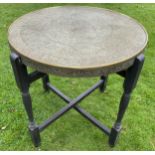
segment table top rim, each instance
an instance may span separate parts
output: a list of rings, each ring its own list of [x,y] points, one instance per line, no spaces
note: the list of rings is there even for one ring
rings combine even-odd
[[[69,69],[82,70],[102,68],[108,67],[123,63],[134,58],[138,55],[142,53],[145,49],[147,45],[148,41],[148,34],[144,26],[139,22],[135,19],[127,15],[117,11],[105,8],[90,6],[84,6],[68,5],[63,5],[65,6],[61,6],[47,7],[43,8],[33,11],[31,11],[19,17],[11,23],[11,24],[8,29],[8,41],[10,46],[13,51],[11,52],[15,52],[19,54],[19,55],[24,57],[35,63],[41,64],[42,65],[46,65],[50,67],[62,68]],[[127,17],[128,19],[133,21],[140,26],[143,31],[144,31],[145,35],[146,36],[144,45],[136,54],[131,57],[127,57],[126,59],[122,59],[124,60],[117,62],[119,61],[109,64],[105,65],[105,64],[96,65],[92,66],[63,66],[55,64],[49,64],[41,61],[34,60],[34,58],[26,57],[28,56],[24,55],[24,52],[21,52],[14,47],[11,43],[9,33],[12,26],[14,24],[19,21],[23,17],[33,13],[41,11],[45,9],[53,9],[60,8],[63,7],[78,7],[89,8],[93,8],[101,10],[104,10]]]

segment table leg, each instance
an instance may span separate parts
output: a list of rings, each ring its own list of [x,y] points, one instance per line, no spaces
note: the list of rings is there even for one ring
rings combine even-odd
[[[17,85],[21,92],[23,103],[28,116],[29,122],[29,130],[31,134],[32,139],[35,145],[35,146],[39,146],[40,142],[40,138],[39,129],[37,125],[35,123],[32,110],[32,104],[31,97],[29,93],[29,89],[30,83],[26,66],[23,64],[20,58],[17,54],[13,53],[12,52],[10,58],[11,62],[15,77]]]
[[[48,82],[49,84],[49,76],[46,74],[43,78],[42,76],[42,81],[44,90],[46,91],[50,90],[49,89],[47,85]]]
[[[112,127],[109,139],[109,142],[110,146],[114,146],[116,142],[121,129],[121,122],[123,118],[125,112],[127,108],[130,98],[132,92],[135,87],[139,77],[144,61],[144,55],[142,54],[136,57],[134,64],[130,67],[130,68],[126,70],[125,78],[123,88],[124,88],[124,92],[121,99],[116,121],[113,127]]]
[[[104,80],[104,83],[99,87],[100,91],[100,92],[104,92],[106,88],[108,79],[108,76],[101,76],[100,78]]]

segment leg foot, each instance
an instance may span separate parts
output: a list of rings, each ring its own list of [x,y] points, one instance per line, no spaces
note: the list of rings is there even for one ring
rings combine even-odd
[[[121,125],[120,124],[116,124],[111,130],[110,136],[109,139],[109,144],[112,148],[113,147],[116,145],[121,129]]]
[[[49,77],[50,76],[46,75],[42,78],[43,86],[44,90],[47,91],[49,90],[49,87],[48,89],[47,84],[49,81]]]
[[[33,142],[35,147],[39,147],[41,142],[39,129],[38,126],[37,126],[34,124],[30,124],[29,127],[29,131]]]
[[[100,86],[99,88],[100,92],[104,93],[103,92],[105,91],[107,84],[108,76],[101,76],[101,79],[105,80],[103,81],[105,82],[101,85]]]

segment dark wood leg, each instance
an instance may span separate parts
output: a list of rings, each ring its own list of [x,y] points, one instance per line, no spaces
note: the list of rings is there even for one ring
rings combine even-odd
[[[108,79],[108,76],[101,76],[101,79],[105,80],[104,81],[104,83],[99,87],[100,91],[100,92],[104,92],[106,88]]]
[[[47,84],[49,81],[49,76],[46,74],[42,79],[43,87],[45,91],[48,91],[49,89],[47,85]]]
[[[13,70],[17,85],[21,92],[24,106],[28,116],[29,122],[29,130],[31,134],[33,142],[36,147],[40,145],[40,135],[38,126],[35,123],[32,110],[32,104],[31,97],[29,93],[29,89],[30,83],[28,74],[26,66],[23,64],[20,58],[17,54],[13,53],[12,52],[10,58]]]
[[[121,99],[119,109],[117,116],[116,122],[115,123],[111,130],[111,132],[109,138],[109,142],[110,146],[114,147],[116,142],[121,129],[121,123],[125,112],[128,106],[131,94],[136,85],[142,68],[144,61],[144,55],[142,54],[136,58],[134,63],[130,68],[126,70],[124,83],[123,88],[124,88],[124,92]]]

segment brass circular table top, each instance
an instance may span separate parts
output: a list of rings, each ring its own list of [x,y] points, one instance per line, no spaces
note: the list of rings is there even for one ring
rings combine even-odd
[[[25,64],[43,72],[66,76],[93,76],[104,75],[123,70],[131,66],[136,56],[143,52],[148,40],[147,32],[145,31],[144,27],[135,20],[125,15],[106,9],[92,7],[76,6],[64,6],[60,7],[54,7],[46,8],[29,13],[15,20],[11,25],[8,32],[8,37],[9,43],[13,50],[15,52],[19,54]]]

